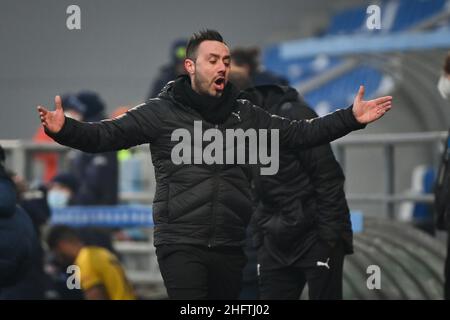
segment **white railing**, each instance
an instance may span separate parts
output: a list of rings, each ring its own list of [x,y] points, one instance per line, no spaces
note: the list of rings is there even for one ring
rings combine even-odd
[[[400,133],[371,134],[348,136],[340,139],[332,143],[339,161],[346,172],[351,170],[346,167],[346,154],[349,148],[381,148],[384,160],[383,171],[379,173],[384,176],[384,189],[375,194],[347,193],[347,198],[350,202],[381,203],[385,205],[385,212],[390,218],[394,218],[394,204],[397,203],[407,201],[431,203],[435,200],[433,194],[409,194],[397,193],[394,191],[395,181],[395,148],[402,146],[407,146],[411,145],[421,147],[427,150],[431,149],[432,154],[430,155],[432,159],[430,165],[437,167],[440,158],[440,154],[443,145],[447,137],[447,132],[444,131],[440,132]]]

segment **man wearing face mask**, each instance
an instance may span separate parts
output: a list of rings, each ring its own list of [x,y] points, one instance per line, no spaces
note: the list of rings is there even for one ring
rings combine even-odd
[[[450,128],[438,173],[438,179],[436,183],[434,192],[435,196],[435,207],[437,220],[436,223],[437,228],[441,230],[445,230],[450,234]],[[438,90],[444,99],[450,100],[450,52],[445,59],[443,73],[438,83]],[[450,300],[450,236],[448,238],[447,255],[444,271],[445,276],[444,293],[444,299]]]
[[[450,53],[449,53],[446,58],[444,64],[443,73],[440,78],[438,84],[438,89],[440,93],[444,99],[450,100]]]
[[[77,182],[76,189],[72,189],[69,205],[97,206],[100,205],[116,205],[118,202],[118,162],[116,152],[108,152],[95,154],[78,151],[72,151],[68,154],[69,164],[69,170]],[[102,120],[107,118],[105,113],[106,105],[97,93],[90,91],[82,91],[77,94],[67,94],[62,97],[62,102],[69,106],[63,111],[66,117],[79,121],[84,121],[89,122]],[[80,234],[86,244],[101,246],[115,253],[112,243],[110,229],[92,226],[87,226],[80,229]],[[59,190],[56,194],[60,196],[57,200],[62,201],[62,191],[66,192],[67,199],[67,190]]]
[[[51,182],[47,195],[48,206],[53,209],[59,209],[74,205],[81,205],[77,202],[76,195],[81,184],[73,174],[64,172],[57,175]],[[79,228],[79,233],[84,243],[88,245],[93,245],[105,248],[114,253],[117,254],[113,246],[110,231],[106,229],[92,226],[88,226]]]
[[[73,196],[76,192],[78,188],[78,182],[72,174],[68,173],[61,173],[56,176],[53,180],[48,191],[47,198],[48,203],[51,208],[62,208],[73,204]]]

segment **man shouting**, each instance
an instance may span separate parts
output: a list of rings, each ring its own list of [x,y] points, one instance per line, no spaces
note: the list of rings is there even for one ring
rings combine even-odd
[[[217,30],[206,30],[193,35],[188,42],[184,64],[187,74],[167,84],[157,98],[151,99],[117,118],[94,123],[84,123],[65,117],[59,95],[55,99],[56,111],[50,111],[41,106],[37,108],[46,133],[59,143],[87,152],[102,152],[118,150],[149,142],[157,183],[156,192],[153,204],[155,248],[161,272],[170,298],[175,299],[236,299],[240,292],[242,272],[246,259],[242,249],[252,209],[250,194],[248,161],[244,161],[246,155],[250,155],[259,144],[249,143],[245,146],[246,154],[232,153],[228,149],[237,149],[233,139],[244,141],[248,132],[256,130],[263,136],[263,132],[278,135],[280,148],[299,149],[306,148],[329,142],[345,135],[354,130],[363,129],[365,125],[382,117],[391,107],[392,97],[388,96],[368,101],[363,100],[365,89],[361,86],[352,106],[325,116],[308,121],[293,121],[277,116],[273,116],[246,100],[237,99],[239,92],[228,80],[230,68],[230,50]],[[178,145],[180,137],[179,130],[189,133],[194,146],[190,153],[188,147],[179,149],[182,162],[173,160],[173,148]],[[204,131],[204,136],[194,132],[200,122]],[[213,157],[213,161],[205,161],[205,154]],[[223,142],[222,136],[234,137]]]

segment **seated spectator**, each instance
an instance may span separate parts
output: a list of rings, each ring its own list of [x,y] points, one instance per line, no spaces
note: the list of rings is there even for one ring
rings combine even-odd
[[[118,201],[118,176],[119,172],[118,161],[116,152],[107,152],[94,154],[78,151],[71,151],[68,156],[69,162],[69,170],[71,177],[69,182],[67,176],[63,176],[64,182],[72,184],[76,178],[76,189],[73,183],[72,193],[68,204],[73,205],[88,206],[117,205]],[[104,102],[96,92],[85,90],[74,95],[68,94],[63,97],[63,102],[70,107],[65,109],[65,115],[72,118],[88,122],[93,121],[99,121],[108,118],[105,112],[107,107]],[[91,245],[103,247],[115,253],[112,243],[112,229],[92,226],[87,226],[80,229],[80,235],[86,245]],[[49,196],[49,201],[56,201],[52,204],[58,205],[57,201],[63,201],[67,201],[68,190],[63,190],[59,189],[56,193],[52,192]],[[64,194],[66,200],[62,199]],[[52,181],[56,183],[58,179]]]
[[[104,248],[93,246],[87,246],[83,243],[78,234],[75,230],[67,226],[54,226],[50,231],[47,238],[47,242],[50,249],[63,264],[67,265],[74,264],[80,268],[79,279],[85,298],[89,300],[132,300],[136,299],[135,295],[131,286],[120,263],[114,254]]]
[[[57,175],[51,182],[49,186],[48,194],[47,198],[49,205],[52,209],[62,208],[73,205],[81,205],[76,202],[75,196],[79,187],[78,181],[74,175],[65,172]],[[79,229],[79,234],[85,244],[88,245],[100,246],[116,254],[112,244],[112,239],[111,230],[104,228],[92,226],[86,226]]]
[[[51,208],[62,208],[74,204],[74,196],[78,190],[79,184],[75,176],[69,173],[58,173],[52,180],[49,186],[47,194],[47,199],[48,203]]]

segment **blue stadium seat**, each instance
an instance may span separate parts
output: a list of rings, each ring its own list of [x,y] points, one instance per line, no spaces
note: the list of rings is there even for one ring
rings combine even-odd
[[[421,190],[420,190],[422,194],[432,194],[436,176],[436,172],[434,168],[430,167],[426,167],[421,176]],[[433,219],[432,207],[430,204],[420,203],[415,203],[413,210],[413,219],[419,222]]]
[[[313,91],[307,93],[304,98],[319,114],[324,114],[335,110],[339,108],[347,107],[351,104],[360,84],[365,85],[366,97],[372,97],[378,89],[383,77],[381,72],[374,68],[366,66],[362,66],[351,70],[343,75],[330,81],[329,82]]]
[[[364,25],[366,17],[366,5],[361,7],[356,7],[342,11],[338,13],[332,17],[331,22],[328,29],[328,34],[331,35],[344,34],[348,34],[356,32],[361,31]]]
[[[446,0],[401,0],[394,23],[391,30],[393,32],[406,30],[431,17],[441,12],[444,8]]]
[[[398,4],[398,8],[396,8],[394,23],[389,27],[389,31],[394,32],[403,31],[411,28],[421,22],[438,14],[444,10],[446,0],[385,0],[380,4],[381,12],[381,18],[383,25],[387,14],[385,10],[388,10],[390,4]],[[367,16],[366,10],[367,6],[359,6],[348,9],[342,11],[333,16],[327,31],[328,35],[350,34],[370,31],[364,27]]]
[[[275,63],[270,63],[266,64],[266,68],[271,71],[284,75],[293,86],[299,83],[305,81],[331,69],[342,63],[342,59],[336,57],[332,57],[324,55],[320,55],[315,57],[298,59],[284,60],[271,60]]]

